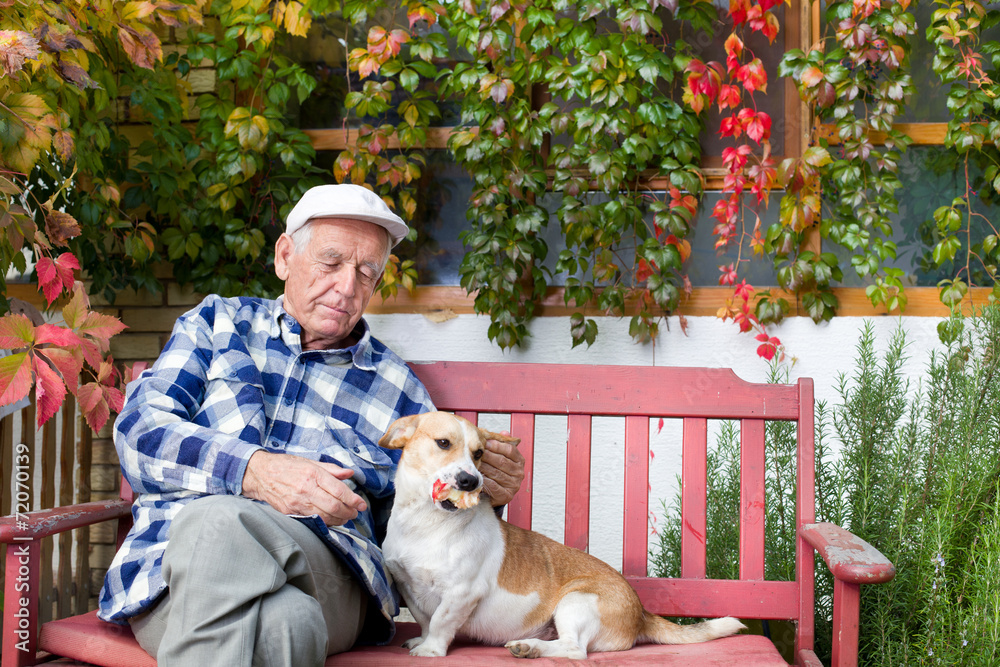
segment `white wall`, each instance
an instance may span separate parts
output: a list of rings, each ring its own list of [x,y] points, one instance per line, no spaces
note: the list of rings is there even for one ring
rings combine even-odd
[[[467,360],[476,361],[727,367],[747,381],[766,382],[769,365],[754,352],[759,344],[751,334],[739,334],[736,325],[711,317],[688,317],[685,336],[676,317],[669,318],[655,342],[636,345],[628,334],[628,319],[598,318],[599,334],[594,346],[571,348],[569,317],[538,318],[531,326],[532,337],[525,348],[504,352],[487,339],[488,318],[468,314],[436,324],[420,315],[368,315],[375,336],[409,361]],[[817,325],[807,318],[790,318],[770,331],[784,342],[788,355],[795,358],[790,370],[791,383],[802,377],[814,378],[816,399],[836,403],[838,376],[852,371],[856,346],[866,318],[838,317],[831,322]],[[621,564],[622,456],[623,426],[610,419],[594,424],[600,435],[595,437],[592,457],[591,552],[619,569]],[[561,541],[563,528],[565,457],[565,420],[541,420],[536,438],[534,528]],[[662,525],[661,498],[671,502],[677,493],[676,477],[680,469],[680,424],[668,422],[660,433],[655,422],[651,428],[650,506],[654,513],[653,526]],[[941,318],[883,317],[870,319],[876,330],[877,350],[884,350],[898,326],[906,328],[908,359],[904,371],[915,381],[926,368],[930,351],[940,346],[935,328]],[[503,428],[502,422],[488,423],[490,428]]]

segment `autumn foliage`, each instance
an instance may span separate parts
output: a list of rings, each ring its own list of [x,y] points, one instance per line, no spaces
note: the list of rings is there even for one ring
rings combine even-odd
[[[60,307],[61,317],[50,311],[48,321],[37,325],[26,315],[9,313],[0,317],[0,347],[11,352],[0,359],[0,405],[16,403],[34,388],[39,426],[56,414],[68,393],[74,395],[89,426],[98,431],[123,402],[123,386],[131,370],[120,371],[109,352],[109,339],[126,328],[117,318],[93,311],[78,276],[82,265],[67,245],[82,232],[78,220],[59,205],[61,195],[80,185],[76,114],[109,104],[97,79],[118,67],[123,57],[139,68],[152,69],[162,61],[161,43],[151,26],[158,22],[172,27],[200,20],[201,3],[131,2],[62,3],[9,0],[0,3],[0,124],[0,189],[4,196],[0,204],[0,280],[12,268],[24,273],[29,270],[24,251],[31,251],[38,288],[50,310]],[[51,184],[51,196],[40,198],[42,181]],[[106,195],[114,191],[113,186],[105,186]]]

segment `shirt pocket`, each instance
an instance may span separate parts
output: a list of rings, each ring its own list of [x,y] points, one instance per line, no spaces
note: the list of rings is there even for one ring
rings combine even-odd
[[[224,353],[213,358],[206,375],[205,392],[201,407],[194,417],[194,422],[255,444],[261,443],[265,425],[264,389],[260,372],[252,360],[245,356]]]

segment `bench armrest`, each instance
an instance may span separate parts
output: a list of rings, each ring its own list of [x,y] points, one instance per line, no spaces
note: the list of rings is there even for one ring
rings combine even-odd
[[[873,546],[844,529],[832,523],[804,524],[799,531],[800,537],[818,552],[834,576],[833,605],[833,638],[831,667],[857,667],[857,658],[859,631],[860,585],[882,583],[891,580],[896,573],[892,563]]]
[[[836,579],[855,584],[870,584],[881,583],[891,580],[895,574],[895,567],[883,554],[870,544],[837,525],[830,523],[804,524],[800,530],[801,537],[818,552]]]
[[[108,520],[124,517],[130,513],[131,503],[120,499],[99,501],[30,512],[25,514],[9,516],[0,518],[0,543],[13,544],[17,540],[29,539],[34,540]]]

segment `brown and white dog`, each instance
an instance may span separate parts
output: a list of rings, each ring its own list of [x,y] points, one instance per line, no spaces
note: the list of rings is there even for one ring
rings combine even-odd
[[[588,651],[625,651],[637,643],[679,644],[700,642],[731,635],[745,627],[735,618],[728,617],[679,626],[644,610],[636,593],[616,570],[593,556],[499,520],[488,502],[478,502],[483,480],[478,469],[488,438],[518,444],[518,439],[481,430],[463,418],[437,411],[395,420],[379,443],[382,447],[403,449],[395,480],[396,492],[383,549],[388,568],[421,629],[421,635],[403,644],[414,656],[444,656],[457,633],[491,645],[505,645],[514,656],[586,658]]]

